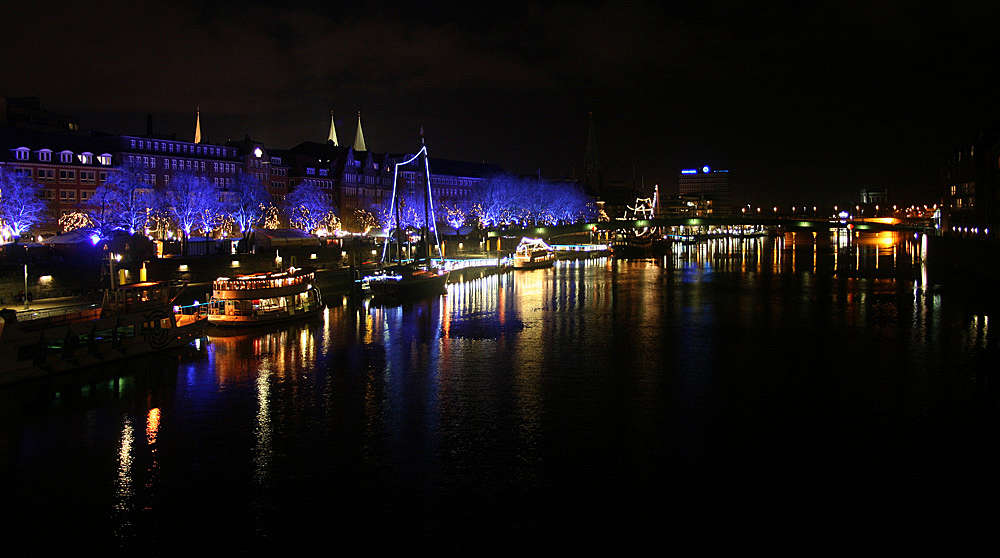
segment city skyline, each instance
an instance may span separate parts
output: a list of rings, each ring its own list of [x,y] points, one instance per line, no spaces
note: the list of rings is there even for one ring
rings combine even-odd
[[[986,84],[992,67],[986,31],[992,8],[974,1],[936,12],[888,3],[853,5],[823,3],[790,9],[734,3],[655,6],[651,3],[515,4],[493,13],[472,5],[445,8],[378,2],[361,7],[291,1],[279,9],[258,2],[102,3],[98,6],[43,2],[12,7],[2,45],[3,96],[38,96],[46,109],[78,116],[82,126],[114,133],[144,133],[148,114],[156,131],[193,139],[196,112],[200,107],[202,137],[215,144],[248,136],[278,149],[327,138],[330,110],[336,111],[341,142],[353,137],[360,110],[368,147],[377,152],[413,151],[422,127],[435,157],[496,164],[513,173],[540,173],[551,178],[581,174],[591,112],[605,181],[636,179],[675,194],[679,169],[706,164],[732,170],[732,203],[815,204],[856,203],[861,189],[887,189],[892,203],[931,203],[940,197],[939,168],[952,152],[962,148],[999,116]]]

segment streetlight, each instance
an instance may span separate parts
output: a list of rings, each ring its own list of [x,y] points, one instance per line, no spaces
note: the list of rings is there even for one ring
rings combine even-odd
[[[28,280],[28,258],[29,254],[27,245],[25,245],[25,253],[24,276],[24,309],[27,310],[29,309],[29,303]]]

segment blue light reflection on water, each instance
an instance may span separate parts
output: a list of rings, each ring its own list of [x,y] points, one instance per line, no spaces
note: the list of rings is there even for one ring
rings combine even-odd
[[[260,331],[213,337],[199,357],[153,360],[142,374],[88,384],[27,406],[9,421],[11,470],[24,480],[23,539],[28,548],[80,548],[175,551],[202,536],[212,548],[251,552],[291,543],[362,541],[374,547],[418,545],[447,549],[490,542],[492,548],[526,548],[533,544],[582,546],[659,533],[681,538],[711,523],[763,527],[758,502],[781,503],[783,524],[838,522],[833,509],[847,504],[856,517],[868,517],[875,502],[894,514],[936,514],[933,504],[952,503],[956,487],[996,495],[997,450],[996,335],[989,335],[991,310],[924,284],[913,248],[903,239],[833,239],[828,245],[789,235],[783,238],[698,244],[660,260],[560,262],[553,269],[511,273],[450,285],[446,296],[399,305],[333,303],[319,319]],[[153,408],[158,409],[155,443],[143,443],[138,432]]]

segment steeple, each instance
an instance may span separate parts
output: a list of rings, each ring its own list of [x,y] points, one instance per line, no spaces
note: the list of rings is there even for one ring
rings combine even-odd
[[[330,129],[328,138],[328,142],[332,142],[333,147],[339,145],[335,127],[335,122],[334,113],[331,109],[331,116]]]
[[[360,151],[367,151],[363,134],[361,120],[361,113],[359,110],[358,115],[358,125],[356,135],[354,142],[353,148],[355,152]]]
[[[194,143],[201,143],[200,115],[200,107],[195,108],[197,112],[196,121],[196,128],[195,132]]]

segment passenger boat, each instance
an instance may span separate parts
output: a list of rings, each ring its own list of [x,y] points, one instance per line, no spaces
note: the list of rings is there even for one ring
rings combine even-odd
[[[535,269],[553,266],[557,258],[555,250],[548,245],[541,239],[528,238],[524,237],[520,242],[515,251],[514,258],[514,269]]]
[[[423,139],[423,133],[421,129],[421,150],[408,159],[395,164],[391,205],[394,213],[392,227],[395,231],[395,258],[389,253],[393,247],[391,242],[387,242],[384,248],[381,267],[362,279],[362,291],[377,295],[385,295],[401,298],[439,294],[444,292],[451,272],[443,265],[443,261],[435,263],[432,253],[432,246],[437,247],[438,256],[442,255],[438,239],[431,195],[430,173],[426,146]],[[419,160],[422,164],[421,174],[426,177],[423,192],[424,210],[418,245],[422,254],[416,259],[407,261],[403,259],[402,238],[407,234],[402,225],[401,212],[401,199],[397,187],[399,168]]]
[[[318,313],[322,307],[321,293],[315,284],[315,269],[291,267],[285,270],[249,275],[243,275],[233,278],[221,277],[213,282],[213,291],[209,304],[208,322],[215,326],[241,326],[258,325],[300,318]]]
[[[186,345],[206,334],[207,318],[192,308],[188,313],[173,304],[183,287],[176,289],[166,282],[141,282],[117,286],[105,291],[101,306],[78,310],[56,309],[21,316],[13,309],[0,309],[0,384],[7,384],[49,375],[63,373]]]

